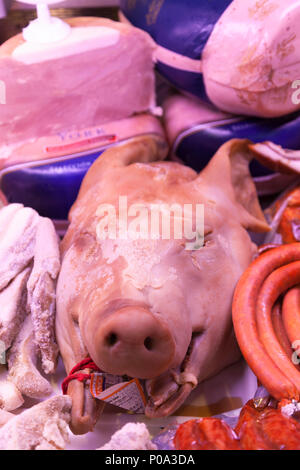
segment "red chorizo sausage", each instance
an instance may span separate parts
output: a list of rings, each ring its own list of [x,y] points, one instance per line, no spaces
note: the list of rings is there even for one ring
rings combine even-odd
[[[215,418],[202,418],[200,419],[188,421],[180,425],[176,432],[174,440],[175,448],[178,450],[240,450],[240,445],[235,433],[223,420]]]
[[[289,357],[292,357],[293,351],[291,344],[286,332],[283,321],[282,312],[282,307],[280,302],[277,302],[274,306],[272,310],[272,322],[275,334],[280,344],[286,353]]]
[[[289,340],[292,344],[296,341],[300,341],[300,285],[289,290],[284,297],[282,313],[284,326]]]
[[[288,356],[280,344],[277,338],[273,327],[272,318],[272,309],[279,296],[292,287],[300,283],[300,260],[285,266],[280,267],[269,275],[263,284],[258,297],[256,309],[256,317],[259,337],[268,354],[273,360],[283,373],[296,387],[299,395],[300,389],[300,372],[296,368],[292,361],[292,356]]]
[[[242,353],[251,368],[271,395],[279,400],[283,398],[293,398],[298,399],[299,395],[298,391],[294,384],[286,377],[270,357],[262,344],[258,334],[256,319],[256,305],[259,293],[266,278],[276,269],[300,259],[300,242],[288,245],[280,246],[264,253],[251,264],[242,276],[236,287],[233,302],[233,320],[235,332]]]

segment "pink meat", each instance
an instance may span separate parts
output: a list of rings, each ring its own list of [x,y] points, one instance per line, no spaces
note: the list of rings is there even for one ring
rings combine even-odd
[[[291,0],[287,2],[282,0],[233,0],[216,25],[203,52],[202,58],[203,73],[207,93],[211,101],[219,108],[230,113],[252,115],[264,117],[277,117],[296,111],[300,107],[292,99],[295,89],[291,87],[300,76],[300,35],[299,31],[300,9],[300,0]]]
[[[76,131],[129,117],[134,114],[146,111],[154,105],[154,77],[152,57],[153,51],[153,43],[147,34],[135,28],[108,20],[96,18],[78,18],[67,21],[74,27],[102,26],[112,28],[120,32],[119,42],[110,46],[97,48],[65,57],[28,64],[23,63],[12,55],[17,47],[24,42],[21,35],[14,37],[0,47],[0,78],[6,85],[6,105],[0,105],[0,137],[1,145],[8,145],[48,135],[55,135],[62,131]],[[61,44],[53,43],[53,47],[59,48]]]

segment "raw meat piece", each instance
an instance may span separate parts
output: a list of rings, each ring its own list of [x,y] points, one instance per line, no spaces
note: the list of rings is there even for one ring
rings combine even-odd
[[[62,42],[43,45],[25,43],[21,34],[10,39],[0,47],[0,59],[1,79],[6,85],[7,105],[1,106],[0,123],[0,139],[3,152],[0,158],[5,160],[7,150],[4,146],[16,144],[49,135],[56,135],[62,132],[74,132],[132,116],[137,113],[145,112],[155,105],[153,60],[152,56],[154,48],[152,40],[146,33],[127,25],[101,18],[86,18],[71,18],[67,21],[72,27],[72,34]]]

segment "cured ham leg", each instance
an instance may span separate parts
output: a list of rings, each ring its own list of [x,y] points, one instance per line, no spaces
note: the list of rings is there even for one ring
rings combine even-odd
[[[66,20],[71,27],[71,32],[67,40],[45,44],[32,44],[24,41],[22,34],[13,37],[0,46],[0,60],[1,78],[6,84],[6,92],[9,99],[6,106],[1,106],[0,127],[0,157],[4,163],[8,156],[14,158],[14,148],[33,139],[55,135],[59,135],[63,146],[67,136],[88,128],[97,127],[98,137],[102,131],[101,126],[106,123],[123,119],[145,112],[155,106],[155,82],[153,56],[155,46],[149,35],[139,29],[103,18],[81,17]]]
[[[35,341],[40,350],[43,370],[47,374],[55,372],[58,352],[58,347],[56,343],[54,327],[55,321],[56,298],[55,294],[56,282],[60,267],[60,257],[58,245],[58,238],[52,222],[48,219],[41,217],[37,229],[33,268],[29,278],[27,286],[28,292],[28,309],[30,310],[33,325]]]

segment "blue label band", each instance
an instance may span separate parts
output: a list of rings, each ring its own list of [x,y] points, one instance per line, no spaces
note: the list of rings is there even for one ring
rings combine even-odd
[[[190,166],[198,172],[202,170],[217,151],[219,147],[232,138],[250,139],[254,142],[271,141],[278,145],[292,150],[296,150],[300,148],[300,114],[296,113],[295,115],[282,118],[271,119],[267,120],[255,118],[247,118],[239,117],[218,122],[196,125],[182,133],[178,136],[173,146],[173,153],[185,163]],[[254,160],[251,164],[251,171],[253,176],[264,176],[273,172]]]
[[[121,0],[120,6],[123,13],[130,23],[148,32],[158,45],[184,56],[197,60],[201,59],[203,50],[217,22],[230,4],[232,0],[147,0],[143,1],[135,0]],[[175,86],[180,89],[187,91],[202,99],[208,100],[207,98],[201,73],[196,73],[179,70],[159,62],[157,66],[158,71],[165,77]]]
[[[102,154],[104,150],[99,151],[84,156],[36,167],[25,168],[4,174],[1,180],[1,188],[7,198],[9,203],[20,202],[26,206],[31,207],[38,211],[40,215],[54,219],[63,220],[67,219],[69,211],[75,200],[79,191],[83,178],[90,167],[98,157]]]

